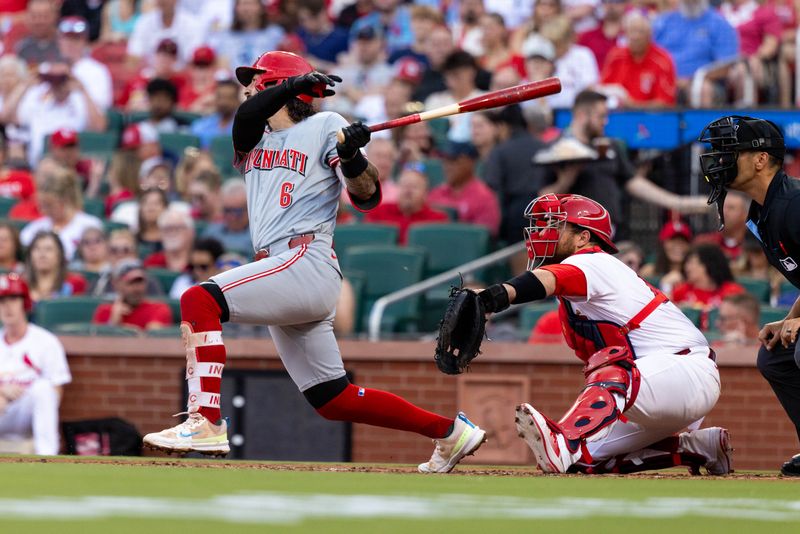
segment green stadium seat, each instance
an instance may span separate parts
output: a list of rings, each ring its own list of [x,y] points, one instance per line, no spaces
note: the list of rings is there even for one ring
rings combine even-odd
[[[161,328],[146,330],[144,334],[148,337],[169,338],[180,338],[181,334],[179,325],[174,325]]]
[[[443,164],[440,159],[428,158],[423,161],[425,172],[429,182],[429,190],[445,182],[445,177]]]
[[[488,229],[483,226],[459,223],[452,224],[415,224],[410,227],[408,233],[408,245],[424,249],[427,253],[427,259],[425,276],[430,277],[486,255],[489,251],[490,236]]]
[[[525,341],[529,339],[532,330],[538,320],[546,313],[558,309],[558,302],[553,300],[527,305],[520,310],[519,321],[519,332],[520,340]]]
[[[178,133],[162,133],[159,137],[161,145],[164,149],[170,151],[179,157],[182,157],[184,150],[188,147],[200,147],[200,139],[196,136],[190,134]]]
[[[788,313],[790,308],[779,308],[768,306],[762,306],[760,310],[760,321],[761,325],[768,323],[773,322],[779,321],[784,319]]]
[[[122,229],[129,229],[128,225],[124,223],[107,220],[103,220],[103,227],[106,234],[108,235],[115,230]]]
[[[100,273],[81,269],[74,269],[70,271],[77,274],[78,274],[84,278],[87,282],[90,288],[96,283],[100,276]]]
[[[183,273],[162,268],[147,268],[146,271],[150,277],[158,282],[165,294],[168,294],[174,282],[174,281]]]
[[[421,280],[424,272],[425,256],[424,250],[412,247],[402,247],[381,245],[351,247],[348,251],[342,267],[347,271],[354,270],[365,273],[364,300],[364,310],[362,314],[362,323],[365,327],[371,307],[378,298],[411,285]],[[418,320],[421,298],[413,297],[391,305],[386,310],[381,328],[393,331]]]
[[[73,296],[41,301],[36,304],[33,317],[33,322],[44,328],[52,329],[58,325],[80,322],[85,323],[91,323],[92,318],[97,307],[102,303],[108,300],[100,297],[78,296]]]
[[[198,113],[182,110],[176,110],[173,115],[178,121],[183,123],[190,124],[203,116],[203,115]]]
[[[83,211],[89,214],[102,219],[105,217],[105,204],[102,199],[94,198],[83,198]]]
[[[66,323],[54,326],[51,330],[56,334],[65,335],[88,336],[130,337],[137,337],[141,335],[141,331],[135,328],[131,328],[104,324],[94,324],[90,322],[79,322],[75,323]]]
[[[446,145],[448,141],[447,136],[450,124],[449,119],[447,118],[439,118],[428,121],[428,123],[435,146],[442,148]]]
[[[769,303],[770,295],[770,285],[769,281],[765,280],[743,277],[736,278],[737,283],[744,287],[746,291],[756,297],[761,303]]]
[[[679,306],[679,308],[695,326],[700,327],[701,317],[703,311],[699,308],[688,306]]]
[[[19,200],[15,198],[4,197],[0,197],[0,218],[6,218],[11,209]]]
[[[651,276],[641,278],[644,280],[648,283],[654,287],[659,288],[660,280],[661,280],[661,276],[655,275]]]
[[[106,112],[107,125],[106,132],[111,133],[118,137],[120,136],[125,124],[125,117],[119,110],[110,107]]]
[[[212,139],[209,150],[216,165],[221,171],[223,176],[230,177],[239,175],[238,170],[232,165],[234,154],[231,136],[217,136]]]
[[[102,158],[110,158],[118,146],[119,136],[116,132],[93,132],[86,131],[78,133],[81,154]]]
[[[348,250],[355,246],[374,245],[395,245],[398,241],[399,230],[397,226],[386,224],[359,223],[338,226],[335,231],[334,238],[334,249],[341,263],[347,255]]]

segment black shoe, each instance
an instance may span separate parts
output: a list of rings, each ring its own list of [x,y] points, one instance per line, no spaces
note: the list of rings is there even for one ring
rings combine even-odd
[[[800,454],[794,456],[788,461],[783,464],[781,468],[781,474],[784,476],[800,476]]]

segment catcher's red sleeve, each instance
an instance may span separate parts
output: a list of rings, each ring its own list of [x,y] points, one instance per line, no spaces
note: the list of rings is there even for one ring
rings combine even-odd
[[[556,282],[556,287],[554,293],[557,296],[564,296],[583,297],[587,296],[587,283],[585,275],[579,268],[573,265],[563,264],[557,264],[540,267],[541,269],[549,271],[555,276]]]

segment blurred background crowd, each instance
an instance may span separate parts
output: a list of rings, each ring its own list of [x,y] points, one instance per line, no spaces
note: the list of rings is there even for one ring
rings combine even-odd
[[[619,110],[735,106],[793,106],[797,4],[792,0],[661,0],[416,0],[0,0],[0,269],[22,273],[32,287],[35,322],[61,332],[176,335],[180,294],[193,284],[252,259],[244,182],[232,166],[231,126],[243,91],[232,74],[236,66],[252,64],[262,52],[279,49],[302,54],[317,68],[343,77],[335,97],[317,101],[318,106],[371,124],[529,81],[559,75],[563,86],[561,94],[502,109],[412,125],[374,135],[365,152],[381,173],[384,204],[364,217],[342,201],[335,245],[346,276],[335,327],[341,336],[362,334],[370,306],[378,297],[521,240],[525,205],[542,192],[580,193],[602,202],[611,212],[622,259],[679,304],[712,337],[741,341],[754,338],[761,323],[797,296],[773,271],[744,226],[748,202],[737,194],[727,196],[724,232],[719,233],[689,144],[664,150],[631,150],[624,141],[606,136],[607,122]],[[495,322],[493,339],[557,341],[559,329],[552,302],[529,306]],[[441,314],[446,286],[389,309],[383,329],[418,336],[433,330]],[[526,258],[518,256],[468,277],[476,285],[494,282],[524,268]],[[234,325],[225,335],[267,335],[265,327]],[[790,151],[785,164],[790,172],[798,163]],[[568,119],[557,127],[555,117],[563,111]]]

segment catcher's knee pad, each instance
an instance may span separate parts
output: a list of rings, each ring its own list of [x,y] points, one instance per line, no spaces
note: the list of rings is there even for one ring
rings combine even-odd
[[[582,440],[599,432],[617,420],[624,420],[623,412],[633,404],[638,393],[640,376],[632,355],[627,348],[620,346],[611,346],[598,351],[590,357],[584,369],[586,385],[573,406],[558,423],[566,439],[572,441]],[[619,394],[626,402],[622,411],[618,408],[614,393]]]

